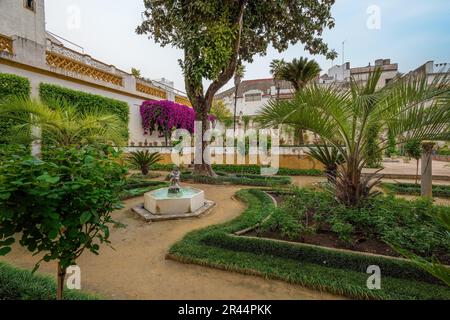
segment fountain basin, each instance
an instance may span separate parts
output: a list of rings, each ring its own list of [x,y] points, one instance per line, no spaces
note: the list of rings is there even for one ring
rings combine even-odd
[[[204,192],[205,191],[190,187],[182,187],[179,194],[169,193],[169,188],[158,189],[144,194],[144,209],[154,215],[165,215],[186,214],[195,212],[205,205],[205,199]]]

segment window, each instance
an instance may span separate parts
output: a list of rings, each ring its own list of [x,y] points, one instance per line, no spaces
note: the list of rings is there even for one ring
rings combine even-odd
[[[35,11],[35,0],[24,0],[24,7],[32,11]]]
[[[261,93],[248,93],[250,94],[245,94],[245,102],[253,102],[260,101],[262,100],[262,96]]]

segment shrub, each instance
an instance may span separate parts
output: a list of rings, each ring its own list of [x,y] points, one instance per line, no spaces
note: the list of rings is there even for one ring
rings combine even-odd
[[[148,174],[151,167],[155,164],[162,160],[162,156],[157,152],[153,153],[151,153],[147,150],[143,151],[139,151],[131,152],[129,156],[129,161],[134,165],[140,169],[142,174],[144,176]]]
[[[114,159],[115,154],[112,147],[107,154],[100,150],[89,147],[55,148],[49,151],[48,158],[40,160],[28,155],[13,153],[0,159],[0,228],[0,255],[7,254],[16,240],[14,235],[19,234],[20,244],[34,254],[45,253],[41,261],[36,264],[35,271],[42,261],[58,260],[58,288],[62,288],[66,268],[76,263],[77,258],[86,250],[98,255],[100,244],[109,243],[109,224],[113,222],[110,213],[122,206],[118,195],[123,184],[125,171]],[[58,290],[58,298],[62,298],[62,290]]]
[[[0,102],[8,99],[13,96],[24,97],[28,97],[30,94],[30,84],[28,79],[21,77],[15,75],[9,74],[0,73]],[[8,130],[12,126],[17,124],[17,121],[10,119],[5,119],[1,118],[0,121],[0,144],[8,143],[6,139]]]
[[[123,122],[125,127],[128,128],[129,116],[129,108],[127,103],[125,102],[97,95],[87,93],[70,89],[55,85],[49,84],[41,83],[39,89],[40,96],[44,103],[51,104],[56,101],[63,100],[67,103],[76,107],[84,111],[88,111],[92,109],[103,111],[108,114],[116,114]]]
[[[181,174],[181,180],[184,181],[188,180],[192,181],[196,183],[207,184],[214,184],[218,185],[229,184],[243,185],[258,186],[272,186],[289,185],[292,181],[290,177],[272,176],[246,175],[219,175],[215,177],[191,174],[190,172],[186,172]]]
[[[420,185],[409,183],[381,183],[381,187],[387,191],[399,194],[416,195],[421,195],[421,189]],[[432,188],[433,196],[437,197],[450,198],[450,186],[446,185],[433,185]]]

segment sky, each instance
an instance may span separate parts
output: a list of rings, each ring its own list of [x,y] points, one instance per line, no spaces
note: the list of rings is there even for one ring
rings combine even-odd
[[[330,47],[338,52],[339,56],[334,62],[328,61],[321,55],[311,56],[300,43],[281,53],[270,47],[266,56],[256,56],[252,65],[247,64],[245,79],[270,78],[269,65],[272,60],[283,58],[287,61],[304,56],[315,59],[320,65],[324,74],[333,64],[341,64],[344,41],[344,60],[350,62],[352,67],[366,66],[379,58],[390,58],[391,62],[398,63],[401,72],[407,72],[431,60],[437,63],[450,62],[450,0],[337,0],[332,10],[332,15],[335,19],[336,27],[323,33],[323,37]],[[84,52],[99,60],[115,66],[127,72],[133,67],[139,69],[144,77],[152,79],[166,78],[174,82],[177,89],[184,91],[184,80],[178,61],[182,56],[182,51],[169,46],[162,48],[151,39],[135,33],[135,28],[142,20],[141,14],[144,10],[143,0],[45,0],[46,10],[46,29],[82,47]],[[231,80],[223,89],[229,88],[233,85]],[[72,48],[82,50],[70,44],[66,45]]]

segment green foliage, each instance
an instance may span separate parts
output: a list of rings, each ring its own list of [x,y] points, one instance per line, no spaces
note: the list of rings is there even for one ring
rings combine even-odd
[[[55,299],[56,291],[56,285],[54,280],[48,277],[34,274],[27,270],[22,270],[0,262],[0,301],[7,300],[51,300]],[[69,290],[65,297],[68,300],[93,300],[98,299],[98,297],[80,292],[76,290]]]
[[[410,183],[382,183],[381,186],[387,191],[399,194],[414,195],[421,196],[421,186],[416,184]],[[435,197],[450,198],[450,186],[446,185],[433,185],[432,188],[433,196]]]
[[[29,97],[30,93],[30,84],[28,79],[17,76],[16,75],[0,73],[0,102],[3,102],[8,99],[12,97]],[[13,119],[0,118],[0,144],[4,144],[9,142],[7,138],[9,129],[14,126],[17,125],[17,121]]]
[[[101,112],[105,114],[113,114],[118,116],[123,123],[125,129],[127,130],[129,119],[129,108],[128,103],[98,95],[91,94],[62,87],[56,85],[41,83],[39,89],[39,94],[44,103],[52,105],[59,101],[64,100],[67,104],[75,106],[81,113],[94,111]],[[128,137],[128,132],[125,136]]]
[[[186,237],[172,246],[169,253],[171,258],[188,263],[193,263],[246,274],[258,275],[267,278],[282,280],[318,290],[325,291],[361,299],[450,299],[449,293],[447,288],[435,284],[435,280],[408,261],[358,254],[337,251],[324,248],[260,239],[234,236],[232,233],[254,226],[269,216],[274,209],[271,199],[260,190],[241,190],[236,196],[247,203],[247,210],[237,218],[224,224],[210,227],[189,233]],[[369,265],[379,265],[383,271],[383,281],[382,290],[369,290],[366,286],[367,277],[366,270]]]
[[[239,174],[252,174],[257,175],[261,173],[261,166],[257,165],[232,165],[224,164],[222,165],[216,164],[211,166],[214,170],[228,173]],[[320,170],[314,169],[299,169],[279,168],[277,175],[288,176],[320,176],[324,173]],[[168,171],[173,170],[173,164],[156,164],[151,167],[151,170]]]
[[[274,186],[289,185],[292,181],[290,177],[278,176],[266,176],[247,174],[241,174],[229,175],[225,174],[214,177],[193,174],[186,172],[181,174],[181,180],[184,181],[188,180],[196,183],[211,184],[221,185],[226,184],[244,185],[257,186]]]
[[[381,143],[380,138],[380,125],[376,122],[367,128],[368,131],[367,136],[367,141],[364,150],[366,162],[366,167],[371,168],[380,168],[382,160],[382,152],[379,146]]]
[[[396,137],[395,144],[402,144],[412,140],[438,140],[450,131],[450,94],[450,77],[444,75],[435,77],[431,83],[425,75],[411,75],[397,78],[381,89],[377,87],[382,71],[377,67],[364,84],[353,79],[348,89],[333,85],[327,87],[312,84],[299,91],[291,101],[271,101],[258,114],[256,121],[266,128],[282,125],[289,125],[295,128],[302,128],[318,134],[323,140],[337,148],[345,158],[346,166],[340,166],[336,181],[335,196],[349,207],[362,205],[373,193],[373,189],[379,180],[375,172],[363,178],[361,169],[369,160],[365,147],[374,136],[372,128],[378,127],[379,132],[389,132],[391,138]],[[376,144],[372,143],[371,154],[377,154],[387,149],[389,144],[382,142],[374,149]]]
[[[294,194],[286,199],[288,206],[283,208],[296,219],[305,223],[298,215],[307,212],[314,217],[315,223],[331,225],[331,230],[344,241],[348,243],[353,240],[354,231],[358,230],[359,237],[364,237],[368,239],[376,239],[411,251],[426,258],[431,257],[438,254],[450,258],[450,235],[446,235],[442,227],[429,216],[445,212],[450,213],[450,208],[443,206],[434,206],[431,201],[426,200],[408,201],[391,197],[380,196],[372,198],[362,207],[349,208],[337,202],[331,194],[304,189],[294,189]],[[309,221],[310,225],[314,222]]]
[[[121,207],[119,196],[125,171],[115,160],[117,155],[111,148],[108,155],[92,147],[80,147],[76,148],[53,148],[44,161],[31,156],[14,152],[0,158],[0,223],[0,247],[5,253],[15,241],[14,236],[18,234],[20,238],[20,244],[33,254],[44,253],[43,261],[58,260],[63,269],[75,263],[85,249],[98,254],[101,243],[109,243],[109,223],[113,222],[109,213]]]
[[[407,142],[406,142],[404,146],[404,150],[406,155],[416,160],[418,160],[421,158],[422,152],[422,145],[420,140],[412,140]]]
[[[388,136],[387,147],[385,151],[385,155],[390,158],[391,157],[397,155],[398,151],[397,150],[397,145],[395,135],[393,135],[391,131],[388,131]]]
[[[321,69],[318,63],[314,60],[308,60],[308,58],[301,57],[300,59],[294,59],[290,62],[284,63],[279,66],[280,70],[274,70],[279,79],[284,80],[290,82],[296,91],[297,91],[305,87],[308,83],[316,78],[320,75]]]
[[[265,231],[275,231],[279,232],[284,237],[290,239],[294,239],[298,237],[301,233],[302,229],[302,224],[290,214],[287,214],[285,210],[280,209],[276,208],[271,214],[269,218],[261,225],[261,229]]]
[[[218,120],[226,125],[229,124],[229,119],[233,117],[233,115],[222,100],[217,100],[213,102],[210,114],[216,116],[217,120]]]
[[[446,147],[438,149],[437,152],[438,155],[450,156],[450,149],[447,145]]]
[[[338,166],[344,163],[345,159],[342,154],[337,148],[333,146],[323,145],[316,145],[313,147],[309,147],[309,150],[307,152],[308,155],[320,162],[325,166],[325,172],[329,182],[334,182],[336,178]]]
[[[157,152],[153,153],[151,153],[147,150],[143,151],[138,151],[132,152],[130,153],[128,158],[130,162],[141,170],[142,175],[144,175],[144,176],[148,174],[151,167],[163,159],[162,155]]]

